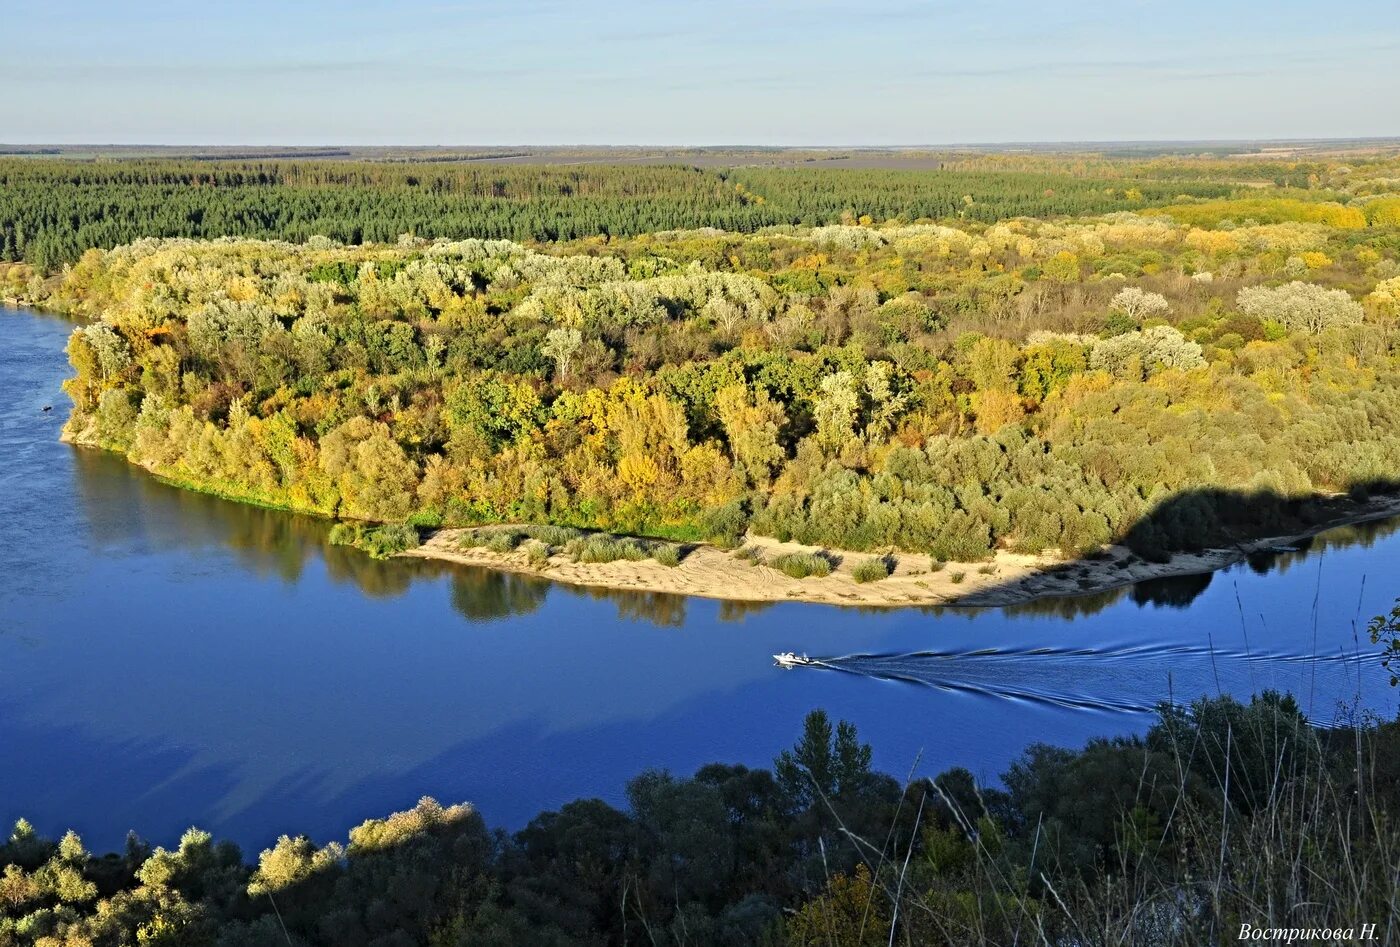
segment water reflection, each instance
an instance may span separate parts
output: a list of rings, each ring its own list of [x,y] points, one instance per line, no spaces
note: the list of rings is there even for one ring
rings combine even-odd
[[[467,567],[452,569],[450,601],[453,609],[472,622],[487,622],[535,612],[542,606],[551,586],[547,581],[521,575]]]
[[[496,620],[538,611],[554,584],[546,579],[418,559],[375,560],[354,549],[328,543],[329,523],[321,519],[241,504],[171,487],[107,453],[80,449],[72,455],[76,490],[83,503],[83,520],[92,537],[100,544],[123,545],[139,539],[155,548],[226,546],[253,573],[296,583],[311,560],[323,560],[329,576],[375,598],[394,598],[406,594],[415,581],[452,577],[452,606],[468,621]],[[1128,599],[1139,606],[1185,609],[1210,587],[1215,572],[1145,580],[1105,591],[1043,597],[1003,608],[1007,614],[1077,618],[1095,615]],[[1369,548],[1400,530],[1400,517],[1338,527],[1282,546],[1249,554],[1245,564],[1255,574],[1285,573],[1331,549]],[[594,587],[556,586],[571,593],[615,605],[619,619],[645,621],[664,627],[682,627],[687,619],[685,596]],[[743,621],[776,603],[725,602],[718,613],[719,621]],[[917,606],[917,610],[935,617],[965,611],[959,606]],[[884,608],[848,608],[854,614],[880,613]]]
[[[537,612],[553,587],[616,606],[618,618],[680,628],[686,621],[686,599],[682,596],[600,588],[559,587],[543,578],[413,558],[376,560],[355,549],[329,543],[330,523],[323,519],[226,501],[212,496],[176,488],[138,470],[113,454],[80,448],[72,452],[75,493],[81,502],[82,520],[95,549],[185,549],[193,553],[219,545],[234,553],[240,566],[258,576],[276,578],[289,585],[301,581],[311,562],[324,562],[325,574],[337,583],[350,584],[369,597],[388,600],[406,595],[415,582],[451,581],[451,606],[469,622],[493,621]],[[721,610],[721,620],[738,620],[767,606],[739,605]]]

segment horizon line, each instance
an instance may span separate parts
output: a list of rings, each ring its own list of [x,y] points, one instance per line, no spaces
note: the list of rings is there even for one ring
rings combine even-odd
[[[783,144],[748,142],[671,142],[661,143],[631,142],[619,143],[502,141],[467,143],[427,142],[375,143],[334,142],[295,143],[283,142],[259,143],[232,141],[211,142],[87,141],[78,142],[36,141],[0,142],[0,148],[172,148],[327,149],[331,148],[428,149],[534,148],[549,149],[738,149],[761,150],[917,150],[941,148],[1112,145],[1263,145],[1350,143],[1400,143],[1400,135],[1360,135],[1352,136],[1218,138],[1142,138],[1018,139],[875,144],[843,143]]]

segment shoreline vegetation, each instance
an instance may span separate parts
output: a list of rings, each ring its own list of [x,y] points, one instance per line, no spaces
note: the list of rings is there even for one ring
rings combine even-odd
[[[421,528],[366,521],[333,521],[330,542],[354,547],[374,558],[421,558],[536,577],[577,587],[677,595],[747,603],[799,602],[860,608],[1005,607],[1046,599],[1097,595],[1141,582],[1217,572],[1260,554],[1288,550],[1296,543],[1336,528],[1400,517],[1400,494],[1375,495],[1359,501],[1340,494],[1313,499],[1312,522],[1304,528],[1272,535],[1238,536],[1225,546],[1172,553],[1166,561],[1147,560],[1126,545],[1112,544],[1071,560],[1052,554],[1025,555],[999,550],[984,559],[958,563],[895,550],[884,553],[853,552],[747,534],[727,548],[704,542],[675,542],[541,524],[494,524],[467,527]],[[327,520],[324,512],[265,501],[205,485],[181,483],[140,464],[148,475],[174,488],[203,493],[223,500]],[[635,546],[642,555],[619,554],[607,561],[582,561],[570,544],[585,536]],[[826,562],[830,570],[796,577],[781,570],[781,557],[812,557]],[[79,448],[112,451],[72,433],[66,424],[60,439]],[[538,530],[562,534],[552,543],[530,535]],[[674,549],[674,562],[667,554],[655,555],[656,548]],[[489,543],[492,536],[511,537],[510,543]]]
[[[531,575],[574,586],[681,595],[737,602],[797,602],[867,608],[938,606],[963,607],[997,607],[1022,604],[1041,599],[1097,594],[1140,582],[1216,572],[1247,560],[1252,555],[1279,550],[1331,529],[1400,516],[1400,497],[1386,495],[1359,504],[1338,496],[1334,516],[1309,528],[1285,535],[1243,538],[1229,547],[1174,553],[1168,562],[1146,561],[1126,546],[1112,545],[1075,561],[1048,555],[1022,555],[1000,551],[986,560],[966,563],[932,561],[930,557],[901,553],[881,555],[848,552],[749,535],[738,548],[728,550],[707,544],[681,545],[678,563],[672,566],[649,556],[601,562],[578,561],[564,548],[550,545],[545,555],[527,539],[511,549],[491,548],[485,541],[461,542],[474,533],[486,536],[531,529],[515,525],[435,530],[417,545],[392,554]],[[783,556],[813,556],[830,563],[830,574],[792,577],[773,564]],[[856,576],[863,564],[880,563],[882,578],[862,580]],[[617,541],[638,541],[632,537],[608,537]]]

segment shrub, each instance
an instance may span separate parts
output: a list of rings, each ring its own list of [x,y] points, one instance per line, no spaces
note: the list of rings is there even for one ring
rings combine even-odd
[[[889,562],[882,558],[870,558],[861,562],[854,567],[852,574],[857,583],[867,583],[882,580],[890,574]]]
[[[415,547],[419,544],[419,536],[416,528],[410,525],[401,523],[387,525],[365,529],[357,546],[376,558],[385,558]]]
[[[745,546],[732,553],[737,558],[743,560],[748,561],[751,566],[755,566],[763,564],[763,558],[761,550],[755,546]]]
[[[378,559],[384,559],[419,545],[420,539],[417,529],[413,526],[405,523],[376,526],[366,526],[362,524],[337,523],[332,528],[328,537],[331,544],[352,546]]]
[[[721,548],[730,549],[740,544],[748,527],[748,517],[741,500],[736,500],[722,506],[708,510],[702,515],[700,525],[702,535],[711,542]]]
[[[1162,368],[1172,368],[1187,370],[1203,367],[1206,363],[1200,345],[1185,338],[1179,330],[1169,326],[1156,326],[1141,332],[1129,332],[1098,341],[1091,350],[1089,364],[1092,369],[1105,371],[1119,377],[1127,377],[1138,380]]]
[[[940,560],[936,557],[930,557],[929,571],[935,573],[944,569],[946,565],[946,562]]]
[[[489,534],[484,544],[489,551],[497,553],[506,553],[515,550],[527,536],[523,531],[511,529],[494,530]]]
[[[548,525],[526,527],[525,533],[530,537],[551,546],[563,546],[583,536],[582,531],[574,528]]]
[[[456,538],[456,543],[459,549],[468,550],[484,546],[489,538],[487,534],[479,530],[469,529],[464,531]]]
[[[541,567],[547,563],[552,551],[550,545],[533,538],[523,546],[529,562],[532,566]]]
[[[660,544],[653,552],[653,558],[659,563],[665,566],[672,567],[678,567],[682,559],[682,549],[678,544]]]
[[[584,537],[571,543],[569,551],[576,562],[588,564],[601,564],[621,560],[640,561],[648,557],[648,548],[641,541],[628,538],[620,538],[604,534],[597,534]]]
[[[965,573],[961,571],[953,571],[949,576],[951,582],[955,584],[961,583],[965,577]]]
[[[829,560],[819,555],[810,553],[791,553],[776,557],[767,564],[793,578],[800,579],[813,576],[822,577],[829,575],[831,571],[831,564]]]
[[[357,537],[357,526],[347,523],[337,523],[331,528],[328,539],[332,545],[351,546],[355,545]]]
[[[942,525],[930,546],[934,560],[961,562],[971,562],[985,558],[991,550],[992,544],[990,527],[960,509],[952,513]]]

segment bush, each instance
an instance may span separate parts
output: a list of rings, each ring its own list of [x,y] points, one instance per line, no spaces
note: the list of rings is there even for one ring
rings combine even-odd
[[[484,544],[489,551],[497,553],[507,553],[516,549],[527,536],[523,531],[510,529],[494,530],[488,535]]]
[[[648,558],[648,547],[639,540],[627,538],[620,538],[604,534],[596,534],[575,540],[567,551],[576,562],[587,564],[602,564],[620,560],[639,561]]]
[[[487,534],[479,530],[471,529],[462,532],[456,539],[456,544],[460,550],[468,550],[481,547],[485,545],[488,538]]]
[[[763,558],[761,550],[755,546],[745,546],[735,551],[733,554],[737,559],[748,561],[751,566],[755,566],[763,564]]]
[[[383,559],[418,546],[420,539],[417,529],[409,524],[391,524],[379,526],[366,526],[362,524],[338,523],[331,528],[328,538],[332,545],[352,546],[378,559]]]
[[[830,561],[820,555],[809,553],[792,553],[776,557],[767,564],[793,578],[800,579],[813,576],[822,577],[829,575],[832,570]]]
[[[653,551],[653,558],[659,563],[665,566],[672,567],[678,567],[682,559],[682,548],[675,544],[661,544]]]
[[[862,584],[881,580],[887,577],[891,571],[889,561],[883,558],[871,558],[863,561],[855,566],[852,573],[856,582]]]
[[[411,525],[400,523],[364,529],[357,546],[376,558],[385,558],[418,546],[420,541],[417,529]]]
[[[533,538],[522,547],[530,564],[536,567],[543,567],[549,560],[552,550],[550,545]]]
[[[965,577],[965,572],[959,571],[950,572],[949,578],[952,583],[957,584],[961,583]]]
[[[715,545],[725,549],[733,548],[741,543],[748,526],[748,516],[744,508],[743,501],[736,500],[717,508],[705,511],[701,518],[700,527],[703,536]]]
[[[940,571],[945,568],[946,563],[935,557],[930,557],[929,571],[935,573]]]
[[[525,534],[550,546],[563,546],[583,536],[582,531],[574,528],[548,525],[526,527]]]
[[[955,511],[945,522],[931,545],[931,552],[934,560],[961,562],[971,562],[983,559],[990,553],[992,545],[991,532],[988,525],[975,519],[963,511]]]

